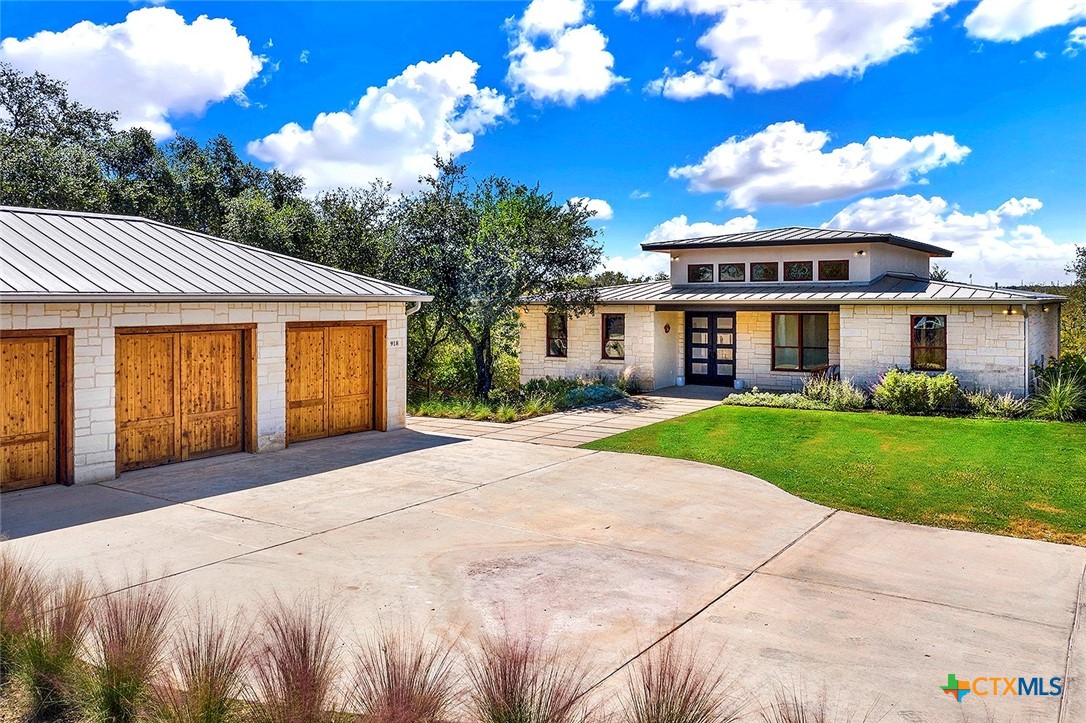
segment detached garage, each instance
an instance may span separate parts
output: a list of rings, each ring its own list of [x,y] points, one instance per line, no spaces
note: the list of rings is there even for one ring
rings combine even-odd
[[[406,316],[431,298],[420,291],[139,218],[0,207],[0,373],[4,379],[0,415],[0,488],[6,491],[45,484],[101,481],[128,470],[241,451],[260,452],[279,449],[289,443],[339,434],[403,427],[406,409]]]

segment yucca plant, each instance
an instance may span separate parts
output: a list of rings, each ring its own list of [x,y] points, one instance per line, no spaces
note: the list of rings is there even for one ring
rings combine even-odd
[[[162,669],[166,647],[168,626],[173,610],[171,593],[161,582],[144,582],[105,597],[92,609],[90,670],[83,683],[83,705],[88,716],[109,723],[125,723],[138,720],[144,715],[150,702],[153,684]]]
[[[222,624],[209,610],[199,612],[191,625],[183,628],[173,652],[173,663],[163,684],[159,686],[155,698],[158,717],[170,723],[228,723],[241,720],[244,713],[242,700],[245,690],[245,677],[250,648],[250,638],[236,618],[232,624]]]
[[[352,708],[362,715],[368,723],[438,723],[451,719],[450,712],[457,697],[454,680],[452,646],[436,642],[428,642],[406,630],[400,631],[383,630],[361,647],[357,655],[349,699]]]
[[[80,658],[88,626],[91,591],[81,576],[71,576],[51,581],[46,594],[35,597],[28,615],[26,631],[15,648],[15,673],[27,694],[33,715],[39,719],[53,719],[74,707],[76,683],[84,666]]]
[[[0,684],[6,683],[15,667],[15,656],[28,629],[32,611],[37,608],[46,591],[42,576],[37,566],[24,557],[5,547],[0,553]]]
[[[591,711],[586,704],[587,673],[577,660],[564,662],[558,650],[546,651],[532,634],[516,635],[507,632],[501,636],[485,638],[474,656],[469,660],[468,671],[470,682],[468,714],[473,723],[580,723],[590,718]]]
[[[252,718],[259,723],[324,723],[335,717],[335,688],[339,671],[335,656],[337,640],[334,617],[329,606],[310,597],[302,597],[291,607],[279,600],[267,606],[263,615],[265,641],[258,648],[254,662],[255,694],[251,712]]]
[[[659,643],[632,663],[628,685],[628,697],[624,704],[625,720],[629,723],[728,723],[739,720],[745,707],[743,701],[729,694],[726,675],[722,670],[699,659],[697,650],[677,640],[672,636]]]

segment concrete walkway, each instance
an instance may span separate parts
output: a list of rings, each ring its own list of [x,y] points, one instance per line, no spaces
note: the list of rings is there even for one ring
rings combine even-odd
[[[251,614],[270,596],[316,591],[336,603],[349,638],[367,633],[376,624],[409,620],[432,631],[474,639],[481,632],[528,625],[584,655],[605,688],[622,683],[627,661],[663,637],[678,633],[724,663],[740,689],[764,698],[776,683],[818,691],[858,709],[877,698],[894,708],[884,720],[902,722],[991,721],[1086,722],[1086,548],[928,528],[858,516],[808,503],[752,476],[693,462],[402,430],[315,441],[263,456],[236,455],[129,473],[109,484],[42,488],[2,495],[0,526],[11,538],[0,546],[37,557],[51,569],[76,568],[100,577],[109,591],[131,584],[141,573],[168,578],[182,601],[210,600],[228,615]],[[965,681],[978,677],[1063,677],[1063,697],[967,697],[960,705],[940,691],[950,673]]]
[[[574,447],[628,430],[641,427],[715,406],[732,390],[716,387],[688,386],[667,388],[625,399],[537,417],[517,422],[507,423],[426,417],[408,417],[408,427],[420,432],[453,434],[466,437],[482,437],[501,440],[527,442],[563,447]]]

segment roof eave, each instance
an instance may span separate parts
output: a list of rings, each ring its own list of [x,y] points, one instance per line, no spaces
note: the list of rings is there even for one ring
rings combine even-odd
[[[430,302],[435,297],[425,294],[398,294],[388,295],[314,294],[300,295],[278,294],[194,294],[190,293],[168,294],[69,293],[2,293],[0,297],[0,303],[129,303],[228,302],[246,302],[250,303],[273,302],[312,302],[316,303],[341,302]]]
[[[851,238],[843,237],[812,240],[721,241],[709,241],[698,243],[690,243],[686,240],[678,240],[654,242],[644,242],[640,245],[642,250],[661,252],[676,250],[719,248],[753,248],[760,247],[828,245],[877,243],[885,243],[925,253],[932,257],[951,258],[954,251],[888,234],[876,235],[861,238]]]

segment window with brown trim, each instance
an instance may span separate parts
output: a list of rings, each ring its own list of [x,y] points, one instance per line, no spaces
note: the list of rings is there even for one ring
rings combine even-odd
[[[713,264],[690,264],[688,267],[688,283],[711,283],[713,280]]]
[[[602,314],[602,348],[601,355],[603,359],[624,359],[624,344],[625,340],[624,321],[624,314]]]
[[[842,260],[820,260],[818,263],[818,275],[820,281],[849,281],[849,260],[844,259]]]
[[[746,267],[744,263],[720,263],[718,266],[718,280],[721,282],[744,282],[746,279]]]
[[[760,263],[750,263],[750,278],[752,282],[757,282],[778,281],[778,262],[762,262]]]
[[[911,316],[911,369],[918,371],[945,371],[947,367],[946,315]]]
[[[817,368],[826,366],[829,362],[828,314],[812,314],[782,313],[772,315],[772,370],[777,371],[811,371]]]
[[[783,263],[784,269],[784,280],[790,282],[801,281],[813,281],[813,261],[787,261]]]
[[[568,345],[567,318],[565,314],[549,313],[546,316],[546,356],[563,358],[567,357]]]

